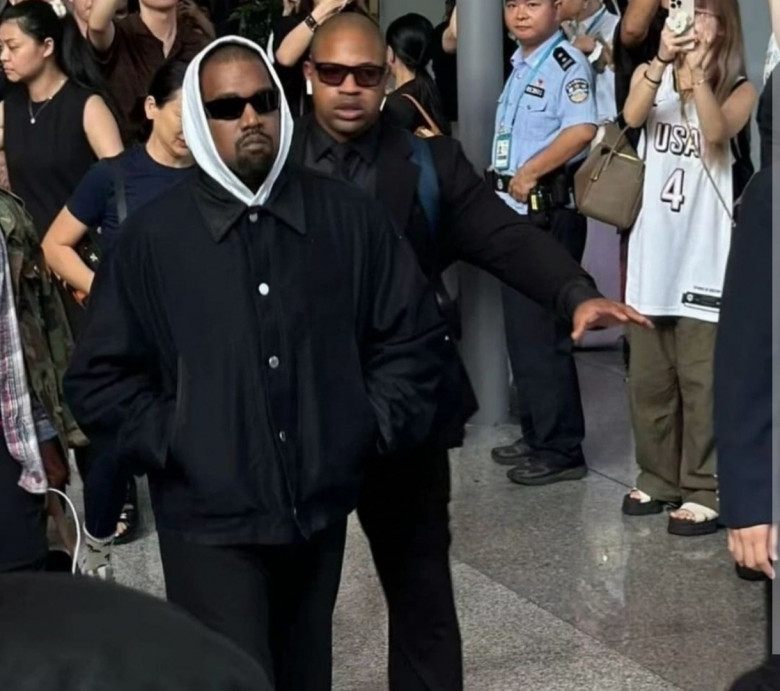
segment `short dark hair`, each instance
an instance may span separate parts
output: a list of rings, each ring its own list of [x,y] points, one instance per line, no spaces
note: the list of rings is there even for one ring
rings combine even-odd
[[[245,45],[237,43],[228,43],[219,44],[205,55],[201,63],[200,68],[201,74],[207,65],[213,62],[224,64],[225,63],[240,61],[256,61],[266,67],[266,65],[259,53]]]

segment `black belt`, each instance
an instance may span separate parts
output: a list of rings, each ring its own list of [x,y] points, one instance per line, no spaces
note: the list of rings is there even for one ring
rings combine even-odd
[[[485,173],[485,178],[495,191],[499,192],[508,193],[509,191],[509,186],[513,178],[511,175],[502,175],[493,170],[487,170]]]

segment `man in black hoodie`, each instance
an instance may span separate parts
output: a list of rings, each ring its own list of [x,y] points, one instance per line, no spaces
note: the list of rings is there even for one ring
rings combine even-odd
[[[376,451],[392,452],[423,440],[430,430],[443,355],[454,348],[411,251],[377,203],[346,184],[286,164],[293,124],[278,78],[255,43],[228,36],[203,51],[189,67],[184,81],[183,129],[201,174],[129,217],[121,243],[95,282],[89,324],[76,351],[66,385],[75,413],[90,438],[110,434],[117,440],[119,459],[149,474],[168,598],[237,643],[260,661],[277,689],[331,689],[331,616],[339,584],[347,516],[355,507],[365,464]]]

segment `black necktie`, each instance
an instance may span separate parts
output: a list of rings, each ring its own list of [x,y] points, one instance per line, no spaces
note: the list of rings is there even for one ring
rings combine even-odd
[[[353,147],[348,143],[342,143],[334,146],[332,150],[334,165],[334,175],[347,181],[352,182],[354,178],[359,160],[359,156]]]

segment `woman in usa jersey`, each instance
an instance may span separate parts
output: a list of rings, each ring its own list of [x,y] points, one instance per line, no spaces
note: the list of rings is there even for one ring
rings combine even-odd
[[[718,525],[717,473],[713,427],[713,370],[714,348],[726,262],[730,245],[734,199],[731,142],[748,123],[757,95],[746,78],[743,36],[737,0],[698,0],[690,29],[667,22],[656,58],[636,70],[623,115],[628,125],[644,130],[640,150],[644,150],[646,165],[643,208],[629,239],[627,303],[655,321],[655,331],[630,330],[629,393],[639,475],[635,488],[624,498],[623,513],[634,516],[661,513],[667,504],[677,507],[670,513],[668,531],[674,535],[691,536],[716,532]]]

